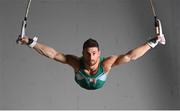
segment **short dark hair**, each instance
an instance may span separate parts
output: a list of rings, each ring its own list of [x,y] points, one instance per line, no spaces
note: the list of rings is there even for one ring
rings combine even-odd
[[[83,46],[83,50],[90,47],[97,47],[99,51],[99,45],[97,41],[91,38],[90,38],[84,42]]]

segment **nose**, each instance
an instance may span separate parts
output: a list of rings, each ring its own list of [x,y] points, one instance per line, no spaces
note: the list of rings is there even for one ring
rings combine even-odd
[[[91,53],[88,58],[89,58],[90,61],[93,60],[93,55]]]
[[[91,59],[92,61],[94,57],[92,53],[90,57]]]

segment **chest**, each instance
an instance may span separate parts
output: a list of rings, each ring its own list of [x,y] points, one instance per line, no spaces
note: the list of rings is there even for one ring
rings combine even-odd
[[[103,86],[107,78],[107,74],[103,72],[101,73],[96,74],[98,75],[91,75],[90,73],[90,75],[83,73],[85,72],[79,71],[78,71],[75,76],[75,79],[78,84],[82,87],[88,89],[95,89],[99,88]]]

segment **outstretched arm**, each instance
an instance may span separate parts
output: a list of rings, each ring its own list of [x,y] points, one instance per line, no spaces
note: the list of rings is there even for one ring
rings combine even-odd
[[[147,51],[151,49],[151,47],[146,43],[136,48],[131,50],[127,53],[122,55],[116,56],[114,56],[114,60],[115,60],[113,64],[113,66],[121,64],[131,62],[129,61],[135,60],[139,58],[144,55]]]
[[[114,66],[121,65],[119,64],[127,63],[131,61],[136,60],[141,57],[152,48],[154,48],[158,43],[163,44],[165,44],[165,40],[164,36],[162,36],[156,35],[158,36],[151,39],[147,42],[143,44],[138,47],[133,49],[126,53],[118,56],[112,56],[107,58],[106,61],[107,66],[110,68]]]
[[[40,43],[36,43],[32,48],[40,54],[51,59],[55,60],[64,64],[67,64],[71,66],[75,69],[78,67],[79,61],[78,57],[77,57],[73,55],[65,55],[65,54],[61,52],[57,52],[55,49],[48,46]],[[26,36],[22,38],[20,38],[19,42],[20,40],[21,44],[27,45],[28,44],[30,39]]]
[[[49,58],[52,59],[56,60],[62,63],[66,63],[66,58],[64,54],[60,52],[57,52],[55,49],[40,43],[38,43],[32,48],[34,49],[40,54]]]

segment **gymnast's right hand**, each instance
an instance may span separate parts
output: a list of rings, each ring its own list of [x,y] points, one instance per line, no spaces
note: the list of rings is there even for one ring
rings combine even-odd
[[[20,35],[16,41],[17,43],[23,45],[27,45],[29,41],[29,38],[26,36],[20,37]]]

